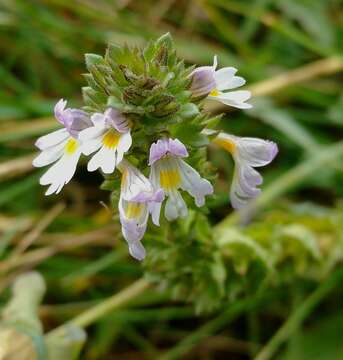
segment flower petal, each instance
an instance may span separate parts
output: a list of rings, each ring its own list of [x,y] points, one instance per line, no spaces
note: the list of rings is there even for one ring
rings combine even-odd
[[[246,162],[253,167],[259,167],[264,166],[270,163],[275,157],[278,151],[278,147],[275,143],[271,141],[254,138],[245,137],[241,138],[236,137],[239,151],[239,155],[242,160]]]
[[[117,162],[117,153],[116,149],[109,149],[103,146],[102,146],[98,152],[93,155],[93,156],[88,163],[87,168],[87,170],[91,172],[96,170],[100,168],[105,174],[110,174],[114,172]]]
[[[146,252],[144,247],[140,241],[132,243],[129,244],[129,251],[131,255],[131,256],[140,261],[144,260],[145,256],[146,256]]]
[[[86,141],[81,144],[81,150],[83,154],[87,156],[93,153],[101,148],[102,144],[101,137],[98,138]]]
[[[84,143],[88,142],[87,141],[96,139],[101,138],[101,137],[106,131],[106,129],[102,127],[98,127],[94,126],[92,127],[90,127],[80,132],[79,136],[79,140]]]
[[[168,221],[172,221],[178,218],[179,217],[183,218],[187,216],[188,214],[188,210],[186,205],[181,195],[178,191],[174,190],[175,191],[170,192],[166,203],[165,210],[165,216]]]
[[[214,75],[214,71],[213,67],[209,66],[205,66],[194,69],[190,76],[192,80],[191,85],[189,90],[192,92],[192,97],[196,98],[208,95],[216,86]]]
[[[33,160],[32,165],[35,167],[43,167],[48,165],[54,162],[60,158],[63,154],[64,153],[63,149],[66,143],[66,141],[65,141],[60,144],[56,146],[43,151]]]
[[[233,67],[224,67],[224,68],[217,70],[214,75],[215,80],[216,84],[216,88],[219,90],[223,90],[227,89],[226,85],[231,83],[234,76],[237,71],[237,69]]]
[[[69,134],[66,129],[63,128],[50,133],[41,137],[36,141],[35,146],[39,148],[40,150],[44,150],[53,147],[62,142],[66,140],[69,136]]]
[[[247,100],[251,97],[251,95],[250,91],[244,90],[237,90],[239,91],[234,91],[223,93],[221,93],[217,96],[209,96],[208,98],[210,99],[219,101],[226,105],[242,109],[248,109],[252,107],[252,105],[244,102]]]
[[[239,209],[246,205],[250,199],[257,197],[261,191],[257,186],[261,184],[263,180],[260,174],[255,170],[251,167],[245,164],[236,164],[236,167],[232,184],[230,194],[230,198],[233,208]]]
[[[64,125],[64,120],[63,115],[65,107],[66,107],[67,101],[63,99],[60,99],[56,104],[54,108],[54,113],[55,117],[60,123]]]
[[[195,200],[196,205],[199,207],[203,206],[205,202],[205,196],[212,194],[214,190],[213,187],[209,181],[201,177],[198,172],[183,160],[179,159],[178,161],[181,175],[182,173],[182,183],[181,188],[189,193]]]
[[[153,143],[150,148],[149,165],[153,164],[164,156],[168,154],[181,157],[188,157],[188,153],[186,148],[182,142],[177,139],[166,138],[158,140],[156,143]]]
[[[216,70],[216,69],[218,65],[218,59],[217,55],[214,55],[212,68],[214,69],[212,70]]]
[[[40,179],[40,185],[47,185],[51,184],[46,193],[47,196],[51,194],[60,192],[64,185],[68,183],[71,179],[75,173],[77,164],[80,157],[81,153],[80,149],[78,149],[71,155],[64,154],[55,164],[51,166],[48,170]]]
[[[149,165],[151,165],[153,164],[164,156],[168,151],[169,146],[169,142],[168,139],[161,139],[151,145],[150,150],[149,161]]]
[[[123,156],[130,148],[132,144],[132,138],[130,132],[126,132],[128,133],[121,134],[118,144],[117,149],[118,154],[117,157],[117,164],[121,162],[123,158]]]
[[[189,155],[185,146],[182,142],[177,139],[169,139],[169,143],[168,145],[169,147],[168,152],[173,155],[175,156],[182,157],[188,157]]]
[[[159,220],[160,218],[160,214],[161,210],[162,202],[152,202],[148,205],[149,207],[149,213],[151,213],[152,222],[157,226],[160,226]]]

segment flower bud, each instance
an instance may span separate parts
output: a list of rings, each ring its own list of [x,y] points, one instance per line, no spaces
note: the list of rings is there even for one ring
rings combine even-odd
[[[155,110],[153,113],[154,116],[159,117],[166,117],[176,113],[180,108],[180,105],[176,102],[174,97],[170,95],[163,95],[160,100],[155,106]]]
[[[192,96],[196,98],[205,96],[209,94],[216,86],[214,75],[214,71],[213,67],[209,66],[203,66],[196,69],[192,72],[190,76],[192,80],[190,90],[192,92]]]
[[[130,103],[136,105],[140,105],[144,99],[144,97],[141,91],[134,86],[128,86],[123,92],[123,99],[126,103]]]
[[[160,65],[165,66],[168,64],[168,48],[167,50],[166,46],[162,46],[156,56],[155,61],[156,63]]]

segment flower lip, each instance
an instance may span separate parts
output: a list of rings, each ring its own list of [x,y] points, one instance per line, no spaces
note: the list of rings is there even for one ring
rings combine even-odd
[[[164,199],[164,192],[162,189],[158,189],[155,191],[147,192],[143,192],[143,191],[137,194],[137,195],[130,199],[130,201],[139,203],[158,202],[162,202]]]
[[[152,144],[150,148],[149,165],[151,165],[165,156],[170,154],[179,157],[188,157],[188,153],[186,147],[177,139],[165,138],[159,140],[155,143]]]
[[[191,84],[190,89],[194,98],[198,98],[209,95],[216,87],[216,82],[215,75],[217,64],[217,57],[215,54],[213,64],[212,66],[202,66],[198,67],[191,72],[190,76],[192,80]]]
[[[275,158],[279,151],[277,144],[273,142],[271,142],[272,144],[271,143],[270,158],[270,162]]]
[[[108,128],[113,128],[120,133],[126,133],[130,131],[129,123],[126,117],[118,110],[112,107],[110,107],[106,109],[104,113],[96,113],[92,115],[91,120],[95,126],[100,126]]]
[[[194,70],[191,74],[192,81],[191,83],[190,90],[192,93],[192,97],[196,98],[208,95],[212,90],[216,88],[216,85],[213,68],[209,66],[205,66]]]
[[[162,202],[164,198],[164,191],[159,188],[154,189],[154,188],[148,179],[136,168],[132,165],[124,158],[119,165],[118,163],[118,168],[122,173],[121,197],[128,202],[143,203],[158,202]]]
[[[78,138],[79,133],[83,130],[91,126],[92,124],[88,114],[82,110],[78,109],[70,108],[65,108],[68,101],[61,99],[55,104],[54,111],[55,117],[66,129],[71,136],[75,138]]]

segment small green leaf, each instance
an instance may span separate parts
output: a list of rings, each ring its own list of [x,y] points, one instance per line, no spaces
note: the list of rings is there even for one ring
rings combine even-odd
[[[102,56],[96,54],[88,53],[89,54],[85,54],[85,59],[86,65],[88,70],[89,69],[93,66],[98,64],[103,63],[104,60]]]

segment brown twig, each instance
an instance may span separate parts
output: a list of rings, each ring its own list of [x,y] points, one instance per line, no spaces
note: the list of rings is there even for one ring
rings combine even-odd
[[[54,255],[62,251],[67,251],[72,250],[78,247],[86,245],[93,242],[104,238],[108,238],[110,230],[114,230],[114,226],[109,226],[104,229],[94,231],[90,232],[77,236],[73,235],[65,239],[59,243],[53,246],[49,246],[35,250],[30,251],[25,253],[18,257],[10,261],[10,259],[3,261],[0,265],[0,273],[5,273],[10,271],[14,269],[19,266],[24,267],[32,266],[37,264]]]
[[[36,154],[29,154],[31,155],[27,155],[20,157],[16,158],[12,160],[6,161],[0,164],[0,180],[6,180],[15,176],[17,176],[27,172],[33,169],[32,164],[32,160],[34,159],[35,155]]]
[[[8,260],[10,261],[25,251],[43,232],[55,219],[65,208],[65,203],[58,203],[49,211],[47,213],[25,237],[21,240],[13,251],[12,250],[11,256]]]

